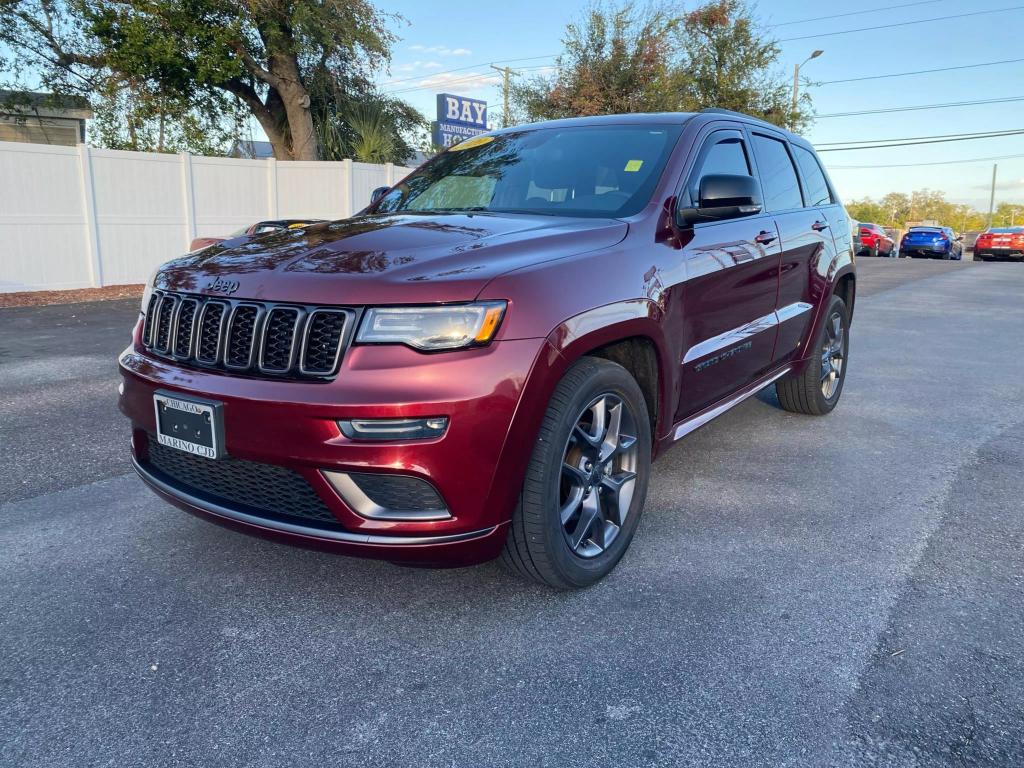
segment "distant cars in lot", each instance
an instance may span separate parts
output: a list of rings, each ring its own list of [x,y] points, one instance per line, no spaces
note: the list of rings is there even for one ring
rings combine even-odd
[[[1018,261],[1024,260],[1024,227],[1007,227],[1003,228],[992,228],[979,235],[974,246],[974,260],[991,261],[998,259],[1006,259]]]
[[[854,243],[857,248],[857,255],[883,256],[890,257],[895,256],[895,241],[880,225],[869,223],[860,223],[857,229],[859,244]]]
[[[961,240],[950,227],[928,226],[918,226],[910,228],[901,241],[899,249],[899,255],[915,258],[928,258],[961,260],[962,256],[962,245]]]
[[[260,221],[224,237],[197,237],[192,240],[189,248],[191,252],[238,237],[251,236],[303,227],[323,221],[319,219],[281,219]]]

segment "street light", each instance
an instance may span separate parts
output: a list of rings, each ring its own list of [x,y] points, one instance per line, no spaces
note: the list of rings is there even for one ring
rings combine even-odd
[[[792,97],[792,111],[795,116],[797,112],[798,98],[799,74],[801,67],[813,59],[818,57],[825,52],[822,50],[815,50],[805,61],[800,64],[794,66],[793,86]]]

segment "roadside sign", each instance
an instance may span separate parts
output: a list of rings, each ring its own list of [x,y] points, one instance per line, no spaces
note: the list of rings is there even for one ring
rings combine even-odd
[[[434,145],[446,148],[473,136],[487,132],[487,102],[455,95],[442,93],[436,95],[437,119],[432,124],[432,140]]]

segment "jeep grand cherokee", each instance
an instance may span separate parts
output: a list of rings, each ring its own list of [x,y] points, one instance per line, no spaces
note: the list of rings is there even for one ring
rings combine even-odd
[[[855,279],[849,219],[809,143],[774,126],[736,113],[710,109],[701,113],[603,116],[515,127],[472,138],[440,154],[351,218],[263,236],[232,248],[220,244],[163,265],[147,287],[131,346],[119,357],[124,389],[119,406],[132,422],[133,461],[137,471],[158,494],[190,513],[241,531],[337,552],[419,564],[467,565],[500,556],[512,569],[556,588],[584,587],[607,574],[624,554],[640,522],[653,459],[678,440],[773,382],[783,409],[809,414],[828,414],[840,398],[846,371]]]

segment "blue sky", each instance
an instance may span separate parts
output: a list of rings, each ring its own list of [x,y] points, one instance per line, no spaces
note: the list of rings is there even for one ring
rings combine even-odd
[[[1012,0],[936,0],[899,8],[910,0],[894,0],[881,12],[882,0],[860,0],[842,5],[791,0],[760,3],[755,10],[781,44],[780,72],[790,78],[793,66],[819,47],[825,53],[802,69],[807,79],[826,81],[1024,58],[1024,9],[907,25],[915,20],[1014,7]],[[504,60],[532,75],[553,62],[566,24],[581,17],[588,0],[526,0],[504,3],[451,3],[444,5],[411,0],[393,0],[378,7],[405,17],[392,28],[402,38],[395,48],[390,75],[381,77],[385,90],[403,97],[433,119],[435,93],[445,91],[488,100],[492,118],[500,117],[499,77],[487,64]],[[911,147],[822,153],[822,157],[845,200],[927,187],[944,191],[950,199],[987,209],[992,161],[918,167],[847,169],[840,166],[874,166],[983,158],[1024,153],[1023,135]],[[812,87],[815,111],[820,115],[861,110],[1022,96],[1024,62],[946,72]],[[989,105],[849,117],[818,118],[807,134],[817,144],[854,140],[897,138],[1024,128],[1024,101]],[[997,200],[1024,201],[1024,157],[998,160]],[[829,33],[885,25],[882,29],[835,35]],[[790,23],[840,13],[856,13],[838,18]]]

